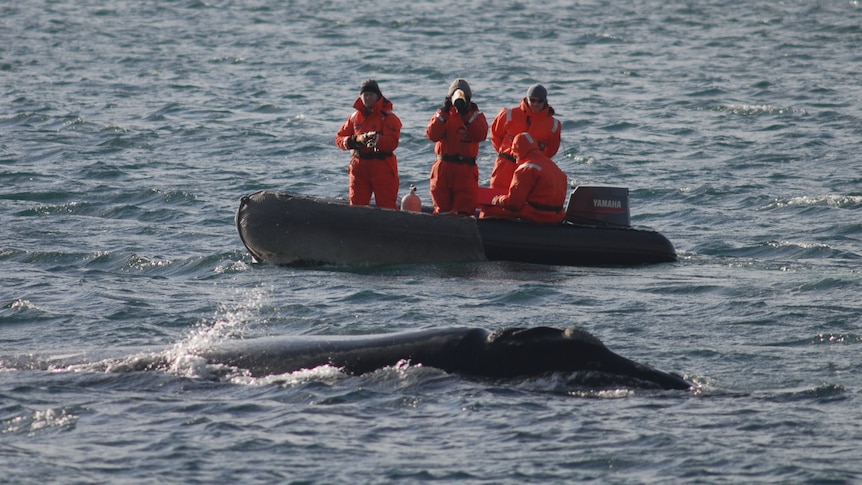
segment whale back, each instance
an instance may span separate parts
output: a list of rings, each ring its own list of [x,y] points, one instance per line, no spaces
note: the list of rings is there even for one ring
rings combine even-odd
[[[490,332],[484,329],[457,327],[375,335],[353,336],[275,337],[229,342],[201,353],[209,362],[229,365],[244,369],[254,376],[281,374],[328,365],[337,367],[349,374],[362,374],[406,361],[414,365],[421,365],[474,377],[507,378],[533,376],[556,372],[592,371],[646,381],[667,389],[686,389],[691,386],[682,378],[627,359],[612,352],[598,339],[585,330],[577,328],[561,329],[546,327],[508,328]]]

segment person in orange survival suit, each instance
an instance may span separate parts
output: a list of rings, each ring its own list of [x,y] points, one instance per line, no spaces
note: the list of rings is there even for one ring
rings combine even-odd
[[[521,133],[514,137],[512,149],[517,161],[517,165],[507,194],[494,196],[489,207],[484,207],[480,214],[480,218],[492,217],[507,218],[521,218],[541,223],[560,223],[565,216],[564,205],[567,194],[567,176],[552,160],[543,154],[533,137],[528,133]]]
[[[343,150],[351,150],[352,156],[349,167],[349,200],[351,205],[369,205],[373,193],[377,207],[398,209],[397,200],[399,184],[397,161],[394,151],[398,145],[403,122],[394,114],[392,102],[383,96],[376,81],[369,79],[361,84],[360,95],[353,105],[355,111],[340,128],[336,137],[336,144]]]
[[[512,150],[513,139],[518,133],[529,132],[537,142],[539,147],[548,158],[553,158],[559,150],[561,139],[561,124],[554,116],[556,110],[547,103],[547,89],[539,83],[529,88],[526,96],[517,107],[502,109],[492,122],[491,129],[491,141],[498,155],[491,175],[490,186],[494,188],[504,189],[508,188],[515,170],[516,165]]]
[[[430,189],[435,214],[448,214],[474,217],[477,204],[479,171],[476,162],[481,141],[487,140],[488,126],[486,117],[472,101],[472,91],[466,80],[458,78],[451,83],[443,107],[436,112],[429,122],[426,131],[427,138],[435,143],[434,151],[437,156],[431,170]]]

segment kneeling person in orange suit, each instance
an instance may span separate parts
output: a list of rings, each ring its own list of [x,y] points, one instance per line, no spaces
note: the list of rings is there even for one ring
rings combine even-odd
[[[562,221],[565,215],[564,204],[568,192],[567,177],[553,161],[542,153],[532,136],[528,133],[520,133],[513,139],[513,153],[516,158],[517,166],[507,194],[494,196],[490,206],[485,206],[480,213],[480,218],[521,218],[541,223],[557,223]]]

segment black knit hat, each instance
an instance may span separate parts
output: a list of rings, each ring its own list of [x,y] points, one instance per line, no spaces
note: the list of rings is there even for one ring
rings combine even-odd
[[[383,97],[378,85],[377,81],[370,79],[366,79],[361,85],[360,94],[367,92],[372,92],[376,94],[381,97]]]

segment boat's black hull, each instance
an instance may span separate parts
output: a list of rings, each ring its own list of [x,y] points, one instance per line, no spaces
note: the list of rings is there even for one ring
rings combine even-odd
[[[558,265],[634,265],[676,261],[673,244],[657,232],[631,228],[576,225],[571,224],[547,225],[516,221],[436,216],[422,213],[353,206],[343,203],[262,190],[242,198],[236,217],[237,228],[244,244],[256,260],[266,263],[284,265],[315,264],[378,264],[433,263],[498,260]]]
[[[567,223],[559,225],[542,225],[504,220],[479,219],[478,225],[485,255],[488,260],[507,260],[541,264],[580,266],[631,265],[671,262],[676,260],[675,250],[670,241],[658,232],[631,228],[586,226]]]

